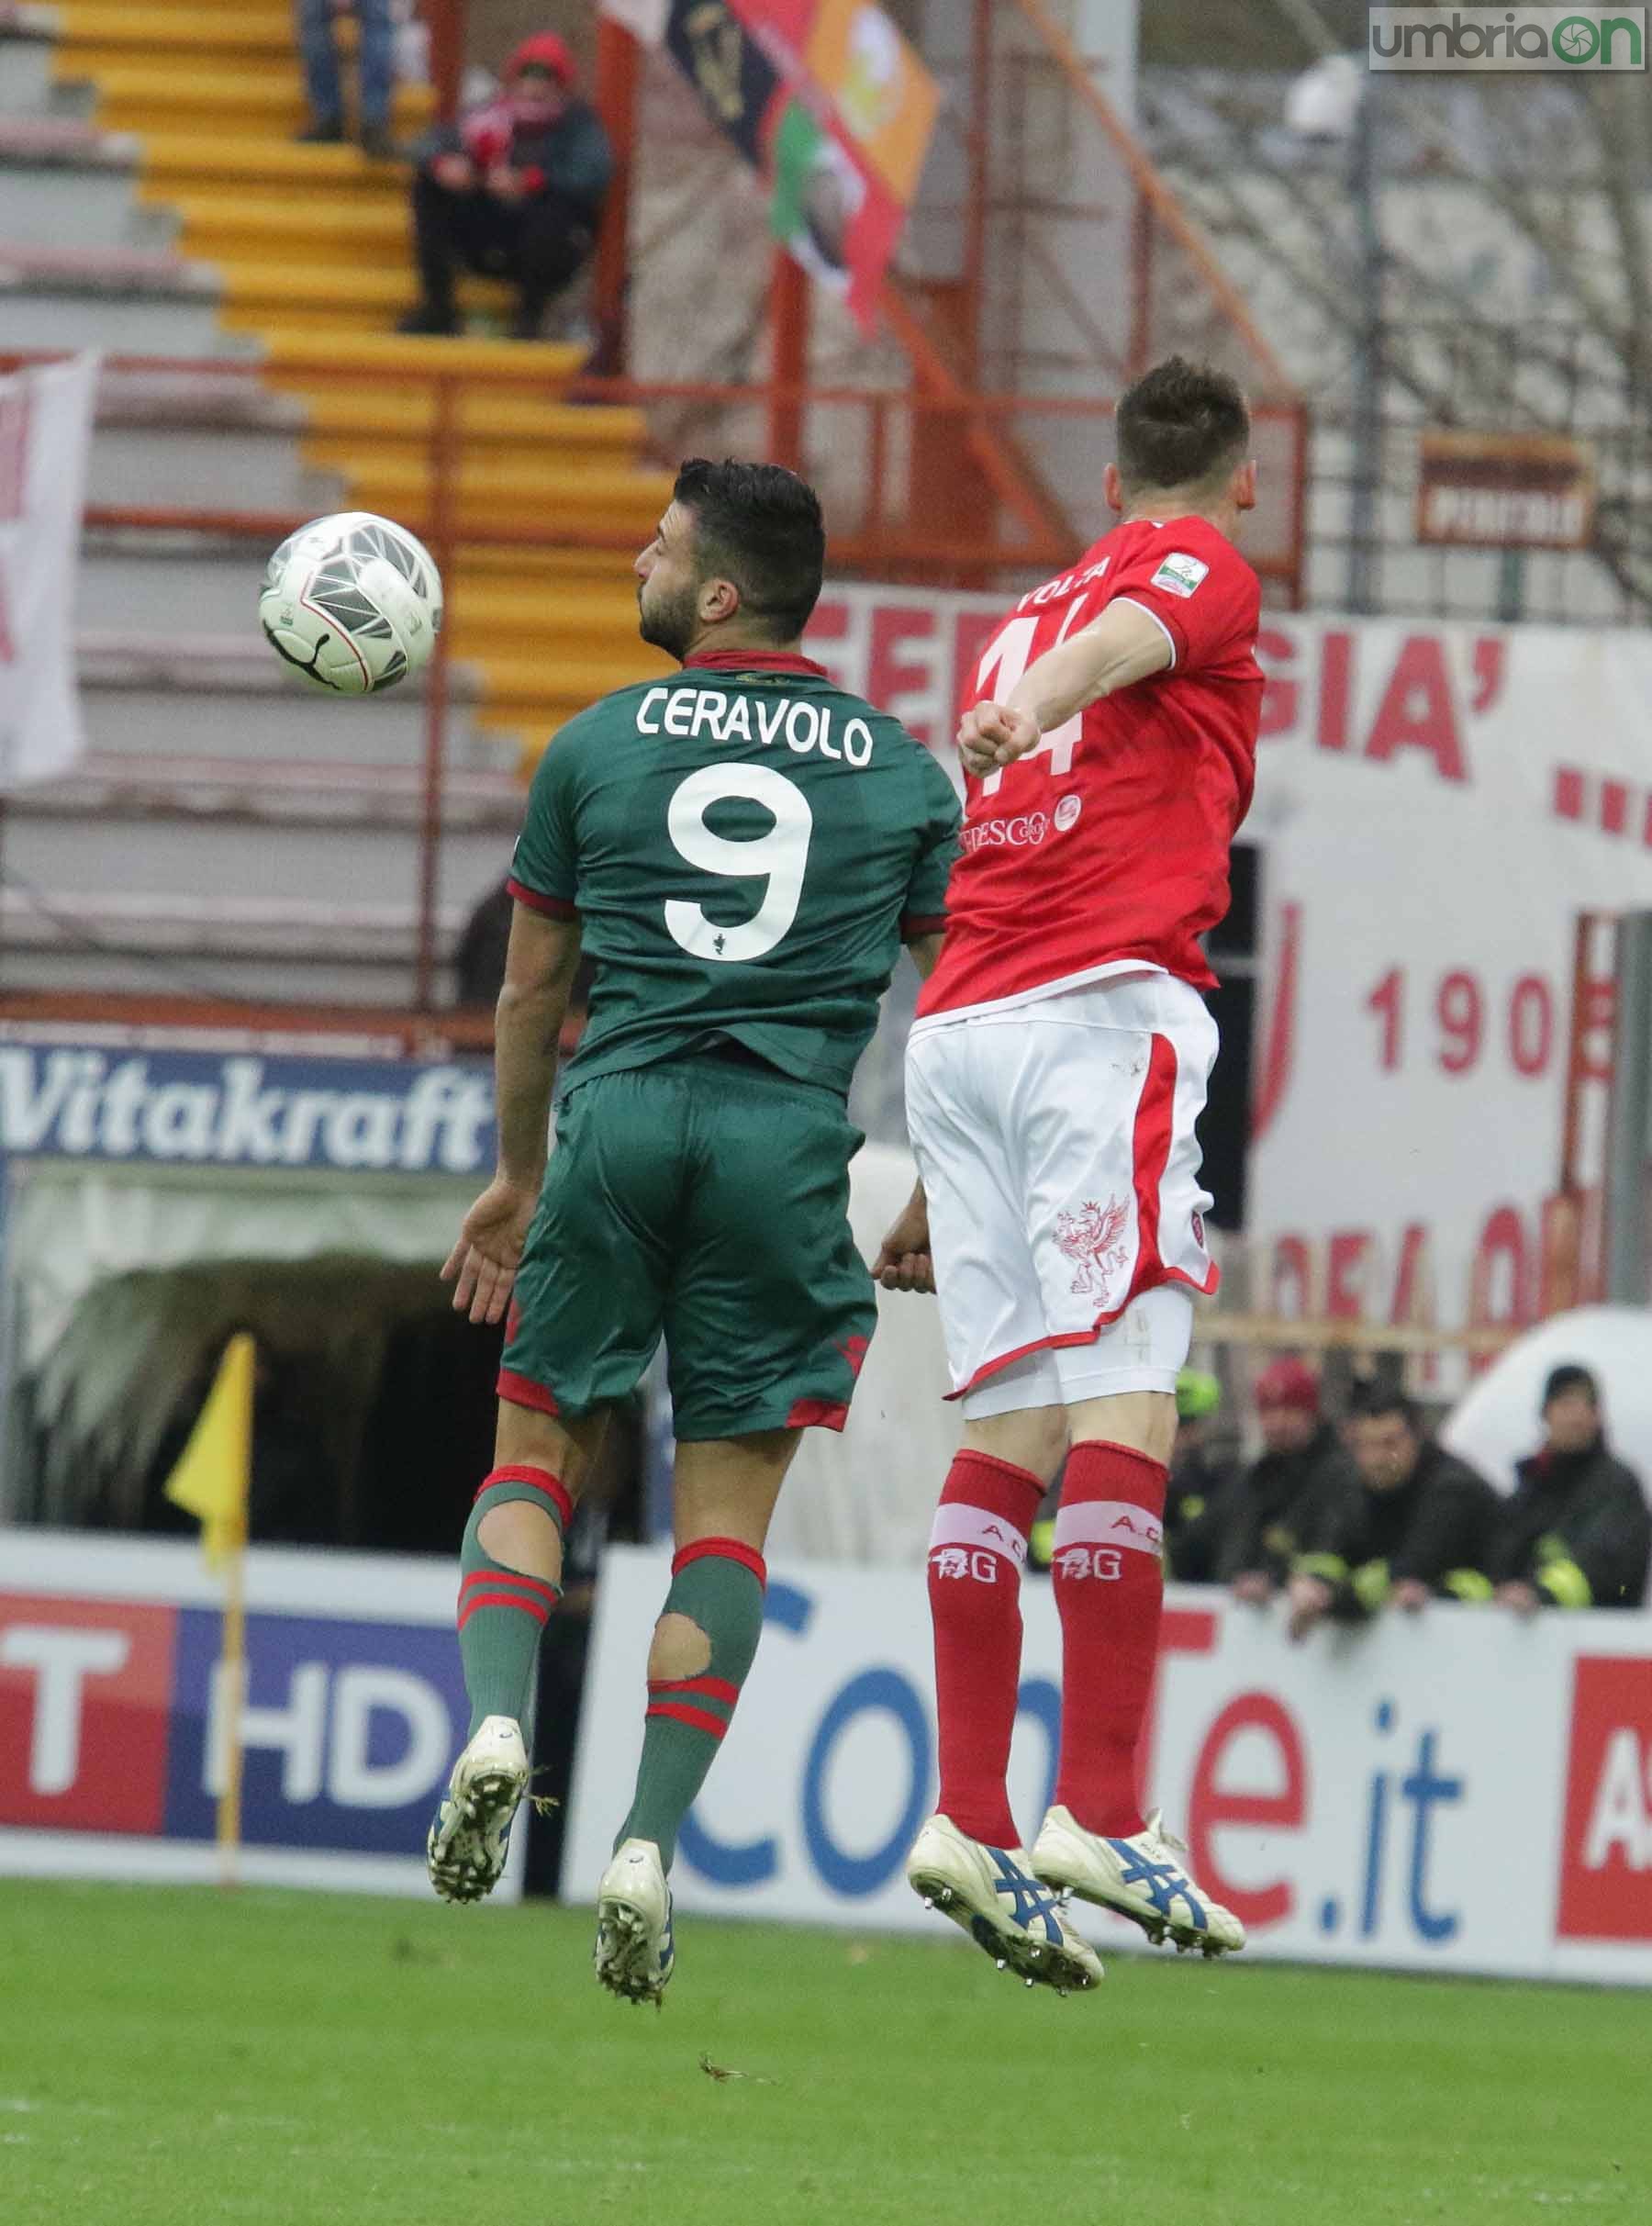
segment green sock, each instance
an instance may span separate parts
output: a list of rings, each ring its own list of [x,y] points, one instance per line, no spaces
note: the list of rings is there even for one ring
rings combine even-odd
[[[492,1471],[478,1493],[463,1538],[457,1623],[463,1674],[471,1708],[469,1734],[472,1738],[487,1716],[505,1716],[519,1722],[531,1752],[538,1653],[541,1633],[562,1593],[559,1584],[508,1569],[490,1557],[478,1543],[481,1524],[492,1508],[514,1502],[528,1502],[548,1511],[564,1536],[573,1505],[561,1483],[546,1471],[518,1467]]]
[[[642,1752],[631,1807],[614,1844],[633,1837],[656,1842],[667,1870],[674,1861],[678,1829],[698,1794],[732,1716],[733,1708],[754,1656],[762,1627],[766,1571],[761,1555],[736,1540],[701,1539],[681,1549],[673,1562],[673,1577],[662,1614],[679,1614],[696,1624],[711,1643],[706,1671],[688,1678],[649,1680]]]

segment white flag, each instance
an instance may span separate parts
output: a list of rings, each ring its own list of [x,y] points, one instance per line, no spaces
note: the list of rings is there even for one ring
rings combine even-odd
[[[663,40],[669,10],[669,0],[602,0],[602,12],[622,25],[644,44],[657,47]]]
[[[74,674],[74,602],[83,508],[100,360],[95,352],[0,378],[0,791],[60,776],[80,758],[84,749]]]

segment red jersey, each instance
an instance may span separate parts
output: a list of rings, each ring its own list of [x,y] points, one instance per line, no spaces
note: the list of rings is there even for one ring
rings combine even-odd
[[[1172,666],[1104,699],[1044,737],[1037,751],[980,781],[969,777],[961,853],[950,877],[943,952],[919,1001],[918,1017],[1042,995],[1134,966],[1158,968],[1203,989],[1216,981],[1197,942],[1228,910],[1230,845],[1251,801],[1264,677],[1254,654],[1261,599],[1256,575],[1215,525],[1191,518],[1117,525],[1072,570],[1024,595],[988,643],[969,701],[1005,699],[1035,658],[1094,621],[1111,600],[1130,599],[1161,624],[1175,653]]]

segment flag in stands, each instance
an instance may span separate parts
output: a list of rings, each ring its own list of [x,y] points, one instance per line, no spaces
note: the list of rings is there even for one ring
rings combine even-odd
[[[0,378],[0,790],[62,775],[84,753],[74,675],[73,608],[84,495],[100,360],[90,353]]]

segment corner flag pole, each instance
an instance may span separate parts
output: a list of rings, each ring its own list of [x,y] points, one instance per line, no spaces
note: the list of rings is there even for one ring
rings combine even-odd
[[[209,1567],[224,1569],[226,1585],[217,1694],[218,1762],[220,1776],[216,1835],[219,1859],[219,1884],[226,1889],[235,1886],[240,1842],[242,1769],[242,1720],[246,1690],[245,1549],[247,1540],[255,1351],[253,1337],[244,1331],[231,1337],[186,1447],[165,1487],[165,1495],[201,1519],[203,1546]]]
[[[218,1883],[222,1891],[233,1891],[238,1883],[238,1862],[240,1840],[243,1753],[243,1718],[246,1697],[245,1599],[245,1525],[240,1538],[229,1549],[225,1568],[226,1594],[220,1644],[219,1700],[221,1786],[217,1807],[216,1837],[219,1865]]]

